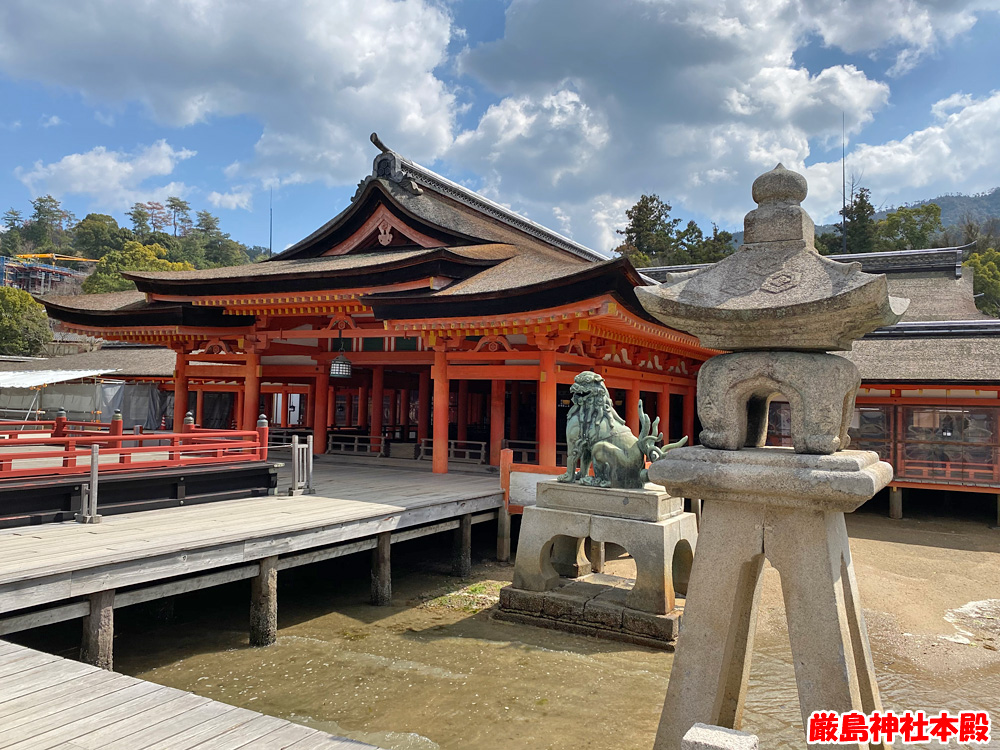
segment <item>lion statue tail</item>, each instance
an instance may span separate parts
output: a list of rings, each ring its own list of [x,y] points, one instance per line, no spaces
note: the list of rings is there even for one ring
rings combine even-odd
[[[640,430],[638,437],[637,447],[641,450],[644,458],[650,462],[654,462],[660,458],[669,450],[686,445],[688,441],[687,435],[675,443],[665,445],[661,448],[655,444],[664,440],[664,435],[658,431],[659,423],[659,417],[651,421],[644,411],[640,400],[639,408]],[[648,480],[648,472],[644,467],[640,473],[640,480],[644,485]]]

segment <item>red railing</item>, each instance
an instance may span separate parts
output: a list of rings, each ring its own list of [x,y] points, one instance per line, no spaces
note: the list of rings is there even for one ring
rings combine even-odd
[[[225,430],[211,431],[185,424],[180,433],[123,433],[122,420],[113,419],[106,431],[74,429],[79,426],[94,424],[66,422],[53,425],[52,437],[39,438],[23,433],[6,445],[0,440],[0,480],[16,478],[82,474],[89,473],[90,445],[99,445],[100,472],[150,469],[267,460],[267,421],[260,421],[256,430],[243,431]]]

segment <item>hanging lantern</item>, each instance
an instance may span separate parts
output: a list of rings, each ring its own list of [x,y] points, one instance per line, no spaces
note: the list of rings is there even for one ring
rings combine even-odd
[[[331,361],[329,373],[330,377],[344,379],[352,377],[352,369],[353,367],[351,362],[344,353],[343,340],[342,334],[343,330],[341,327],[339,337],[340,344],[338,356]]]
[[[329,375],[333,378],[350,378],[352,375],[352,362],[343,354],[339,354],[335,359],[331,361]]]

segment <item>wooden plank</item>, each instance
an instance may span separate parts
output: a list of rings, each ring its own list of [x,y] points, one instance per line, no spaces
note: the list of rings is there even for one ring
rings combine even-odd
[[[16,681],[18,673],[22,673],[51,662],[57,661],[59,657],[38,652],[34,652],[24,655],[19,655],[4,661],[0,666],[0,679],[4,684]]]
[[[272,716],[259,715],[244,724],[192,746],[192,750],[238,750],[242,748],[256,748],[261,739],[287,726],[288,722]]]
[[[149,745],[137,746],[128,745],[124,746],[130,750],[163,750],[188,750],[229,731],[246,724],[261,714],[242,708],[233,708],[231,710],[200,723],[188,729]]]
[[[259,574],[259,564],[248,564],[216,573],[212,573],[178,581],[117,593],[115,601],[116,607],[123,607],[178,595],[251,578]]]
[[[258,750],[284,750],[290,743],[316,735],[316,731],[303,726],[288,722],[282,722],[282,726],[262,737],[246,745],[247,749]],[[235,750],[235,748],[224,747],[219,750]],[[215,744],[211,748],[214,750]]]
[[[137,687],[150,685],[153,689],[141,695],[93,712],[71,722],[66,722],[46,732],[9,746],[8,750],[46,750],[62,746],[67,742],[76,742],[80,737],[106,728],[123,720],[130,720],[137,714],[152,707],[165,705],[185,695],[182,691],[135,680]]]
[[[18,720],[5,722],[4,730],[0,738],[0,748],[9,748],[13,750],[20,743],[41,743],[47,733],[65,725],[74,723],[162,688],[151,683],[132,681],[132,684],[114,690],[102,695],[100,687],[95,690],[97,697],[86,696],[84,701],[70,706],[48,704]]]
[[[83,617],[90,613],[90,605],[86,602],[76,602],[32,613],[0,619],[0,636],[29,629]]]
[[[30,693],[72,680],[95,669],[87,665],[64,660],[57,663],[42,665],[28,672],[20,673],[17,680],[8,679],[0,682],[0,702],[14,699]]]
[[[102,750],[145,750],[163,742],[168,742],[163,747],[170,748],[169,739],[182,734],[213,720],[239,710],[232,706],[205,699],[206,702],[174,718],[159,722],[149,727],[145,727],[133,734],[107,743]]]
[[[23,711],[32,710],[45,703],[56,701],[63,703],[68,703],[70,699],[85,695],[91,689],[100,684],[117,680],[128,679],[120,675],[104,670],[92,669],[89,673],[81,674],[77,677],[36,689],[29,690],[23,694],[0,703],[0,724],[8,719],[15,717]]]

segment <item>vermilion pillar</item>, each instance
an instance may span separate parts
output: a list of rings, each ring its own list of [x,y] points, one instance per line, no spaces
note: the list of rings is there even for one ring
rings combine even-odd
[[[502,380],[492,380],[490,422],[490,464],[499,467],[502,442],[504,438],[505,416],[505,388],[506,382]]]
[[[199,389],[196,393],[196,403],[195,424],[200,427],[203,426],[204,418],[204,397],[205,393],[204,390]]]
[[[336,426],[336,407],[337,391],[336,387],[331,385],[328,389],[327,410],[327,425]],[[327,366],[328,377],[329,379],[329,370]]]
[[[448,378],[446,354],[442,351],[436,351],[432,375],[434,387],[433,406],[434,415],[433,420],[433,440],[432,469],[434,473],[447,473],[448,467],[448,436],[449,414],[449,396],[450,384]]]
[[[367,428],[369,424],[369,389],[367,384],[362,384],[359,389],[358,418],[357,423],[358,427]]]
[[[684,397],[683,422],[683,426],[684,434],[689,437],[689,444],[693,444],[697,442],[697,435],[694,434],[695,428],[695,413],[696,395],[694,387],[689,387]]]
[[[659,430],[664,436],[664,444],[671,442],[670,427],[670,391],[668,386],[663,386],[657,398],[657,409],[659,420]]]
[[[520,388],[520,383],[516,381],[512,381],[510,386],[511,394],[510,399],[511,407],[509,436],[511,440],[517,440],[519,435]]]
[[[409,440],[410,412],[410,401],[411,391],[409,385],[401,390],[400,399],[400,424],[402,428],[401,436],[403,440]]]
[[[370,424],[370,434],[373,438],[382,436],[384,391],[383,387],[384,381],[384,366],[380,365],[373,366],[372,387],[372,400]]]
[[[243,416],[240,428],[242,430],[255,430],[258,414],[260,390],[260,355],[251,351],[247,356],[245,367],[244,386]]]
[[[173,431],[180,432],[187,409],[188,399],[187,364],[187,354],[179,350],[176,354],[176,360],[174,378],[174,398]]]
[[[468,436],[469,406],[468,380],[460,380],[458,386],[457,421],[457,441],[466,441]]]
[[[641,397],[640,388],[640,381],[633,380],[626,394],[625,417],[626,424],[632,432],[638,434],[640,425],[638,413],[639,402]]]
[[[543,466],[556,466],[556,408],[557,388],[555,366],[555,351],[542,351],[540,355],[540,367],[537,403],[537,434],[539,453],[539,464]]]
[[[421,371],[419,375],[418,396],[418,441],[422,441],[430,436],[431,394],[431,371],[428,369]]]
[[[321,369],[317,376],[314,390],[313,419],[313,454],[324,454],[327,446],[327,432],[329,412],[328,406],[330,377],[327,363],[320,362]]]

